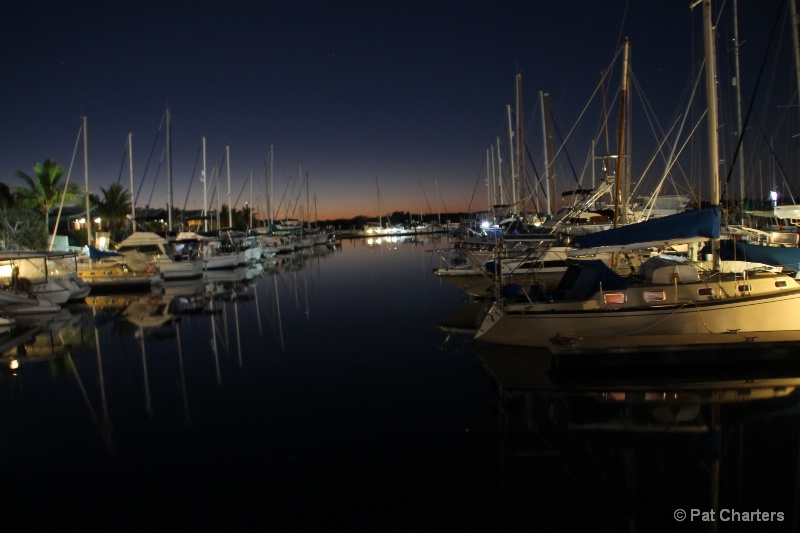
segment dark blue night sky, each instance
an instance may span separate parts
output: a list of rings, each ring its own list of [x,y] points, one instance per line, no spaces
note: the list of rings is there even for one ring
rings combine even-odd
[[[225,147],[230,145],[231,193],[238,206],[251,199],[247,179],[254,174],[253,202],[261,206],[265,196],[265,164],[274,146],[274,196],[296,196],[320,219],[378,214],[378,190],[383,211],[474,211],[486,208],[486,150],[500,138],[503,151],[508,147],[506,105],[515,105],[514,78],[520,72],[523,80],[523,115],[530,158],[529,181],[543,171],[540,91],[549,92],[557,145],[567,139],[557,162],[559,187],[573,188],[577,179],[590,180],[586,161],[603,113],[598,95],[584,111],[597,86],[600,72],[614,67],[604,86],[611,122],[610,138],[616,139],[616,93],[620,82],[615,54],[624,38],[630,38],[634,78],[632,155],[636,176],[649,168],[646,180],[657,180],[665,165],[654,147],[687,108],[686,99],[702,53],[701,9],[689,10],[690,0],[478,2],[188,2],[80,2],[0,0],[0,180],[13,186],[23,184],[14,175],[18,169],[31,173],[33,163],[50,157],[69,169],[83,116],[87,117],[90,188],[96,193],[114,183],[131,184],[125,153],[128,131],[133,132],[133,163],[137,205],[164,205],[167,189],[164,150],[163,114],[170,107],[175,206],[200,209],[203,197],[199,180],[201,135],[207,136],[207,171],[220,164],[222,203],[227,203]],[[763,139],[776,141],[775,156],[788,173],[797,165],[797,107],[796,87],[785,1],[739,0],[743,102],[746,112],[763,62],[764,70],[753,108],[745,160],[761,187],[771,187],[775,167]],[[717,0],[720,96],[724,101],[720,120],[725,158],[730,159],[736,144],[732,85],[732,0]],[[694,193],[704,144],[682,153],[674,187]],[[70,178],[83,185],[83,156],[79,147]],[[687,121],[681,142],[701,118],[702,109],[696,106]],[[777,19],[777,28],[769,51],[768,43]]]

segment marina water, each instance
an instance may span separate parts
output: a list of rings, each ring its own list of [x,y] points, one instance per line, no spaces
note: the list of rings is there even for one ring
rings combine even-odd
[[[4,352],[0,436],[3,531],[43,530],[70,526],[76,530],[442,531],[559,531],[590,528],[594,531],[789,531],[797,529],[800,479],[800,402],[794,388],[800,381],[796,354],[779,354],[756,363],[615,367],[586,370],[554,364],[549,353],[476,344],[468,330],[481,305],[430,273],[441,261],[434,249],[452,246],[446,235],[378,241],[344,240],[339,248],[314,247],[286,255],[234,280],[222,275],[153,295],[111,295],[71,307],[59,322],[39,325],[39,333]]]

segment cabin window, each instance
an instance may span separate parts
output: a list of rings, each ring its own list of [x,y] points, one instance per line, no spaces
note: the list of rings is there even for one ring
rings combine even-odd
[[[744,284],[742,285],[738,285],[737,289],[739,293],[744,293],[751,292],[753,287],[749,284]]]
[[[699,296],[713,296],[714,292],[713,293],[713,288],[707,287],[699,289],[698,290],[697,292]]]
[[[603,297],[606,304],[620,304],[625,303],[626,299],[626,293],[622,292],[618,293],[604,293]]]
[[[786,280],[780,280],[775,282],[775,287],[778,288],[786,288],[788,285]]]
[[[666,293],[663,291],[644,291],[644,302],[658,302],[666,300]]]

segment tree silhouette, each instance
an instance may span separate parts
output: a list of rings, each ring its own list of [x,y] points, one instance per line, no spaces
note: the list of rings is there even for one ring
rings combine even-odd
[[[125,226],[125,222],[130,211],[130,195],[129,191],[118,184],[113,184],[107,189],[101,188],[104,197],[99,201],[97,209],[99,216],[107,222],[111,239],[116,242]]]
[[[16,175],[28,184],[28,188],[20,186],[14,187],[11,192],[16,196],[18,202],[25,206],[35,208],[45,216],[45,231],[49,231],[49,212],[60,204],[63,195],[65,203],[72,204],[78,201],[83,192],[79,186],[73,183],[68,184],[65,192],[61,179],[65,170],[52,159],[48,159],[43,163],[34,163],[34,178],[21,171],[17,171]]]

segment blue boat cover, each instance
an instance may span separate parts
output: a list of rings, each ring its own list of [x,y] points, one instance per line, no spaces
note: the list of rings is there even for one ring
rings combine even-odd
[[[562,279],[558,288],[567,291],[566,298],[570,300],[584,300],[590,298],[600,290],[601,286],[604,291],[615,290],[627,290],[627,284],[624,279],[611,269],[607,264],[600,260],[574,260],[569,262],[568,270]]]
[[[717,239],[720,235],[720,206],[713,206],[708,208],[700,209],[652,219],[642,222],[629,224],[616,228],[592,233],[575,237],[573,245],[577,248],[593,248],[605,246],[622,246],[640,243],[661,242],[667,242],[695,238]]]
[[[104,258],[121,256],[124,254],[114,251],[102,251],[91,246],[89,246],[89,258],[93,260],[102,259]]]
[[[800,248],[794,247],[786,247],[766,246],[728,239],[720,240],[720,259],[746,261],[760,263],[775,266],[780,266],[789,271],[800,271]],[[706,253],[704,249],[701,253]]]

